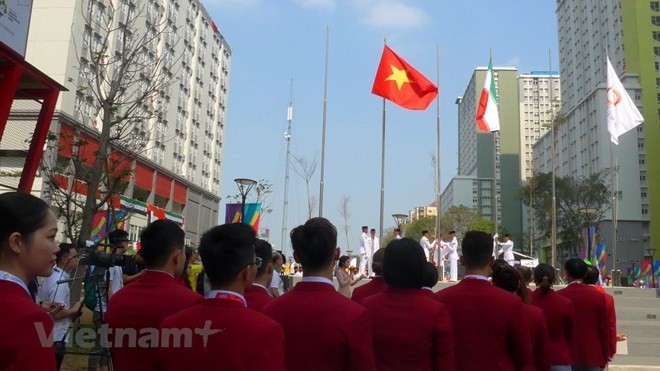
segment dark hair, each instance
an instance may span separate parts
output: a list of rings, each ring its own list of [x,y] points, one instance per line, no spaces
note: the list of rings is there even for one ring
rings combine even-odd
[[[329,265],[334,261],[335,253],[337,245],[337,231],[334,225],[326,219],[321,217],[310,218],[304,225],[298,226],[291,231],[290,236],[293,250],[296,254],[299,263],[303,266],[306,271],[315,271]]]
[[[449,232],[450,236],[451,234],[455,234],[457,233],[453,230]]]
[[[368,229],[368,226],[362,226],[363,231],[364,229]]]
[[[285,260],[284,259],[283,255],[276,251],[276,252],[272,254],[271,260],[274,265],[280,258],[283,260]]]
[[[400,228],[396,228],[395,227],[394,232],[400,232]]]
[[[532,272],[530,268],[525,266],[522,266],[522,265],[518,267],[517,268],[520,273],[526,284],[532,281]]]
[[[183,249],[185,236],[184,231],[174,221],[163,219],[157,220],[149,224],[140,234],[141,246],[141,254],[144,262],[144,266],[149,269],[162,268],[167,262],[172,252]]]
[[[216,226],[204,233],[201,239],[198,251],[199,251],[206,274],[213,286],[220,286],[230,283],[235,280],[240,271],[244,269],[253,259],[255,252],[256,235],[252,227],[246,224],[237,223]]]
[[[462,249],[463,263],[466,268],[485,268],[489,263],[493,249],[493,238],[487,233],[479,231],[468,231],[465,235],[462,241]]]
[[[587,264],[582,260],[578,258],[572,258],[567,260],[564,267],[568,276],[573,279],[583,279],[587,272]]]
[[[495,286],[515,294],[521,298],[525,303],[529,303],[530,299],[522,279],[522,276],[518,270],[507,264],[507,265],[496,265],[493,270],[492,281]]]
[[[509,265],[509,263],[505,260],[501,258],[496,258],[493,263],[493,267],[492,268],[494,269],[499,266],[505,265]]]
[[[592,265],[588,265],[586,274],[585,274],[583,282],[586,284],[590,284],[593,285],[597,283],[600,275],[598,269]]]
[[[256,239],[255,244],[255,255],[262,259],[262,265],[258,268],[257,273],[257,277],[263,276],[266,272],[267,266],[268,268],[268,263],[272,261],[273,255],[272,245],[266,241],[260,239]]]
[[[432,263],[426,262],[423,276],[423,280],[422,287],[434,287],[438,280],[439,276],[437,267]]]
[[[33,232],[43,227],[46,222],[46,217],[49,211],[49,206],[41,199],[27,193],[17,192],[8,192],[0,195],[0,250],[3,248],[11,234],[16,232],[20,233],[23,239],[27,241],[31,239]]]
[[[505,233],[501,236],[504,237],[510,238],[510,235],[507,233]]]
[[[426,260],[422,247],[418,242],[410,238],[392,240],[385,249],[383,265],[383,274],[385,282],[391,287],[402,288],[421,288],[423,283],[423,278]]]
[[[427,230],[423,230],[422,233],[423,234],[429,233],[429,231]]]
[[[129,233],[122,229],[115,229],[108,234],[108,239],[115,248],[117,244],[118,245],[122,242],[130,240],[128,239]]]
[[[60,243],[59,246],[59,250],[56,254],[56,261],[59,263],[63,258],[67,258],[71,249],[74,249],[74,245],[70,243]]]
[[[552,286],[556,280],[556,276],[555,269],[550,265],[545,263],[541,263],[534,268],[534,278],[536,286],[542,291],[540,292],[544,294],[548,293]]]
[[[385,248],[381,248],[376,251],[373,255],[372,260],[372,267],[373,273],[377,275],[382,276],[383,272],[383,263],[385,251]]]
[[[341,256],[338,262],[338,267],[342,268],[346,261],[350,260],[350,257],[345,255],[344,255],[342,256]]]

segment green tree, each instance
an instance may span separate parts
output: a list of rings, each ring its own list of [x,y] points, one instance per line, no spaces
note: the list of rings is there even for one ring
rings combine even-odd
[[[491,219],[481,218],[476,218],[478,219],[474,219],[467,224],[467,230],[474,230],[481,231],[492,234],[494,230],[494,224]]]
[[[583,245],[582,230],[590,225],[598,228],[599,223],[610,209],[610,188],[607,182],[607,172],[603,171],[590,176],[577,178],[569,177],[557,177],[555,181],[557,232],[557,246],[570,252]],[[538,173],[524,186],[518,191],[518,196],[526,206],[534,208],[537,228],[540,237],[544,239],[550,239],[552,222],[552,173]]]
[[[411,238],[417,241],[421,239],[423,230],[427,230],[432,233],[435,226],[435,216],[427,216],[412,221],[401,226],[405,233],[405,237]]]

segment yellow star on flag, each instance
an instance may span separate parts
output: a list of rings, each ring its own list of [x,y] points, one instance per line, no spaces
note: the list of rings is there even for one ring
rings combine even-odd
[[[393,65],[391,65],[392,73],[392,74],[388,76],[385,80],[386,81],[395,81],[397,85],[398,90],[402,90],[401,89],[404,83],[411,83],[411,81],[408,77],[407,72],[405,69],[399,69]]]

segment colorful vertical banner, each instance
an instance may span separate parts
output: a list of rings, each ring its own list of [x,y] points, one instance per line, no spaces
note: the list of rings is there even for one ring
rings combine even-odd
[[[599,244],[595,246],[595,257],[594,261],[595,265],[598,269],[600,274],[599,281],[602,285],[602,277],[607,276],[606,262],[607,264],[607,250],[605,245]]]
[[[245,203],[245,217],[244,222],[252,226],[256,233],[259,231],[260,213],[261,203]],[[233,223],[237,223],[241,221],[242,207],[242,203],[235,203],[231,204],[226,204],[226,211],[225,222],[226,224]]]
[[[655,284],[656,288],[660,288],[660,283],[659,285],[658,280],[660,280],[660,260],[656,260],[653,264],[653,268],[655,280]]]
[[[128,213],[127,210],[121,209],[114,209],[99,211],[94,215],[93,222],[93,228],[91,234],[91,241],[98,242],[105,238],[110,231],[116,229],[122,229],[124,221]]]
[[[640,260],[640,271],[639,278],[645,281],[646,285],[646,287],[650,287],[652,286],[651,281],[652,283],[651,277],[652,271],[651,260],[644,259],[646,260]]]

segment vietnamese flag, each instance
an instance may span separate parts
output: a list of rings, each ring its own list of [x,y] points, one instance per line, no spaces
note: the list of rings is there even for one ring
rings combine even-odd
[[[391,50],[388,46],[384,46],[383,52],[371,93],[387,99],[400,106],[412,110],[425,110],[437,95],[438,91],[437,87],[419,72]]]

